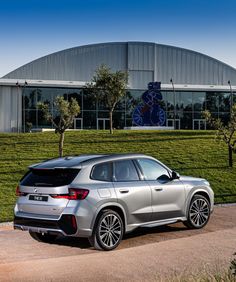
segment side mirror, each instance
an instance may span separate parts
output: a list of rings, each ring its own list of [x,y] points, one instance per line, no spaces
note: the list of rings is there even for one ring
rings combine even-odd
[[[175,172],[177,171],[172,171],[172,179],[174,180],[175,179],[179,179],[180,177],[179,173]]]
[[[165,183],[170,181],[171,180],[170,177],[164,174],[160,176],[156,179],[161,183]]]

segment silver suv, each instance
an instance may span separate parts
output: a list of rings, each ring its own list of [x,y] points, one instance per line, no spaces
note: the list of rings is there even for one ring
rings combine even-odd
[[[123,234],[131,231],[140,226],[153,226],[169,224],[181,221],[189,228],[201,228],[206,225],[213,209],[214,194],[208,182],[204,179],[180,176],[163,164],[152,157],[141,154],[112,154],[108,155],[83,155],[75,157],[69,157],[54,159],[30,166],[29,170],[21,180],[17,190],[18,199],[15,208],[14,229],[29,230],[30,235],[37,240],[45,242],[52,242],[60,235],[78,237],[87,237],[92,245],[97,249],[111,250],[117,247],[122,239]]]

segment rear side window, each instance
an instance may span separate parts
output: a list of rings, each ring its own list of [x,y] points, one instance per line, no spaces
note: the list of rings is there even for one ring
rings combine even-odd
[[[136,169],[132,160],[124,160],[122,161],[118,161],[114,162],[114,180],[118,182],[127,181],[138,181],[139,179],[139,177]]]
[[[104,163],[96,165],[92,168],[91,179],[102,181],[111,181],[112,171],[112,164],[110,163]]]
[[[25,175],[22,180],[20,184],[26,186],[47,187],[54,187],[68,185],[73,181],[78,174],[80,170],[76,169],[33,169]]]

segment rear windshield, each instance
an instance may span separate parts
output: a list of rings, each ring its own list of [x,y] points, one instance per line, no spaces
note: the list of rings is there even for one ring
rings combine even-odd
[[[23,177],[20,183],[22,185],[26,186],[47,187],[54,187],[68,185],[73,181],[78,174],[80,170],[76,169],[32,169]]]

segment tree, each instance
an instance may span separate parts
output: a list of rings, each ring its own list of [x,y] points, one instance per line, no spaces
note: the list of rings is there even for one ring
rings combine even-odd
[[[49,109],[49,105],[45,103],[38,103],[38,107],[43,111],[44,118],[48,121],[52,122],[53,126],[55,129],[55,133],[59,133],[60,136],[59,141],[59,156],[61,157],[63,156],[64,136],[66,129],[68,129],[73,123],[74,118],[80,113],[80,107],[76,99],[72,98],[71,97],[70,101],[65,100],[62,96],[57,96],[54,105],[58,116],[55,118]]]
[[[218,141],[219,140],[223,140],[225,142],[228,147],[228,157],[229,167],[233,167],[233,152],[236,152],[236,105],[235,103],[232,107],[230,117],[230,121],[225,126],[221,119],[214,119],[209,111],[205,111],[204,110],[203,115],[206,120],[213,128],[217,130],[216,136]]]
[[[101,101],[105,103],[105,104],[109,110],[109,115],[110,133],[113,134],[113,112],[116,105],[119,101],[125,94],[127,86],[128,76],[127,72],[117,71],[113,73],[109,68],[102,64],[95,72],[95,74],[92,79],[91,82],[86,85],[86,89],[94,96],[97,101]]]

